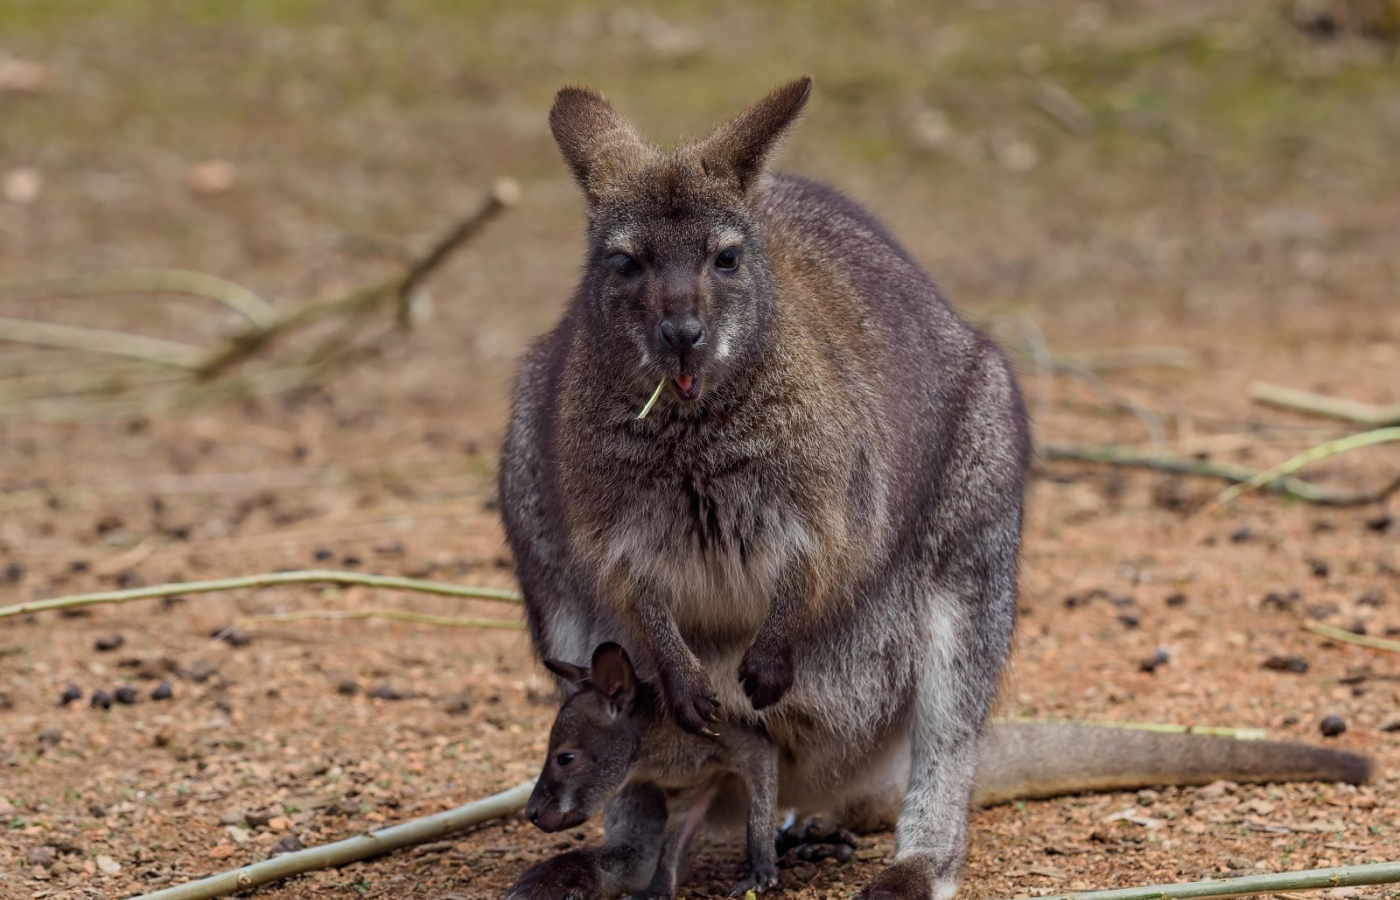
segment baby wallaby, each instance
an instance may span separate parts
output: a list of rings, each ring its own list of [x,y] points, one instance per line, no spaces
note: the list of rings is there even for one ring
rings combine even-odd
[[[555,660],[544,661],[549,670],[578,688],[562,707],[550,731],[548,756],[526,809],[530,821],[547,833],[575,827],[593,817],[630,782],[650,782],[666,795],[667,823],[659,858],[645,896],[669,899],[675,891],[678,867],[690,840],[717,794],[741,786],[748,792],[747,835],[747,874],[732,890],[731,897],[772,887],[777,881],[776,851],[773,833],[778,771],[777,748],[761,730],[731,724],[715,737],[696,737],[679,726],[666,712],[655,686],[639,680],[627,652],[611,641],[596,648],[589,668]]]

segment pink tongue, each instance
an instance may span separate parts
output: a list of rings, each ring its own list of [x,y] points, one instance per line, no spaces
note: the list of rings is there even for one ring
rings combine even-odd
[[[688,394],[690,393],[694,383],[694,379],[693,375],[687,374],[679,374],[674,380],[683,393]]]

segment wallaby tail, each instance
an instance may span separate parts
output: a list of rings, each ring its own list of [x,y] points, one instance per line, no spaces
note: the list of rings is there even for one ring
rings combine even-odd
[[[1174,785],[1203,785],[1214,781],[1257,782],[1327,781],[1360,784],[1371,777],[1371,760],[1358,754],[1294,743],[1240,740],[1200,735],[1166,733],[1102,726],[1071,724],[996,723],[983,736],[974,800],[982,805],[1076,793]]]

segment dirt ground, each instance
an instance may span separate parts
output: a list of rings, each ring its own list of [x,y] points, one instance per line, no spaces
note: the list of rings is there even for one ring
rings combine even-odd
[[[1379,403],[1400,403],[1400,71],[1394,49],[1362,37],[1304,35],[1271,2],[1018,2],[815,4],[680,3],[666,13],[525,3],[9,3],[0,3],[0,279],[171,265],[230,277],[286,305],[379,278],[507,175],[522,183],[523,201],[454,259],[433,283],[436,320],[316,389],[162,415],[55,421],[62,408],[12,403],[18,384],[76,365],[72,356],[0,342],[0,604],[90,590],[318,566],[512,587],[494,499],[494,469],[515,357],[559,315],[580,258],[582,208],[549,139],[544,113],[559,83],[595,83],[660,139],[693,133],[800,70],[818,78],[811,113],[786,146],[783,167],[831,181],[879,213],[964,310],[1016,349],[1042,442],[1113,442],[1265,467],[1348,427],[1250,404],[1247,387],[1257,379]],[[522,634],[371,620],[248,624],[235,642],[209,637],[245,615],[307,609],[397,609],[518,619],[513,605],[368,591],[285,588],[0,620],[0,898],[120,898],[267,857],[275,845],[322,843],[520,784],[538,769],[552,707]],[[1400,501],[1332,509],[1256,495],[1222,510],[1214,481],[1046,461],[1031,487],[1019,635],[1003,715],[1239,726],[1374,755],[1380,772],[1374,784],[1173,789],[1012,804],[975,814],[963,896],[991,898],[1394,859],[1400,838],[1400,655],[1327,640],[1303,629],[1311,620],[1383,636],[1400,630]],[[597,837],[595,828],[544,836],[517,816],[432,845],[258,890],[258,898],[493,898],[533,861]],[[214,344],[237,324],[202,302],[134,297],[27,302],[0,295],[0,313]],[[868,835],[854,864],[784,869],[783,896],[844,898],[880,869],[893,835]],[[1308,476],[1342,488],[1375,488],[1400,472],[1393,444],[1325,461]],[[686,896],[722,896],[737,874],[738,848],[711,843],[698,855]],[[1101,368],[1167,346],[1176,365]],[[134,687],[138,703],[93,709],[92,693]],[[1091,380],[1047,367],[1047,354],[1099,368]],[[1265,667],[1270,657],[1296,657],[1298,672]],[[1322,737],[1326,716],[1342,717],[1346,733]],[[1139,663],[1161,648],[1168,660],[1148,673]]]

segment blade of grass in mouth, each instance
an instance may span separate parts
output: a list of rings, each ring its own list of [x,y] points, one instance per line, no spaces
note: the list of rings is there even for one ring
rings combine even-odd
[[[636,419],[640,420],[646,417],[658,400],[662,393],[669,379],[663,378],[657,386],[647,402],[638,415]]]

